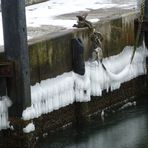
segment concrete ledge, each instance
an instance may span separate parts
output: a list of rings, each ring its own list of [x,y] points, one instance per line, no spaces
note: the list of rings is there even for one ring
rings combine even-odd
[[[65,72],[71,71],[72,67],[72,63],[71,58],[72,54],[71,49],[71,39],[74,38],[79,38],[83,41],[85,48],[85,60],[88,60],[91,56],[92,49],[91,44],[90,37],[89,39],[90,33],[90,32],[88,28],[83,28],[85,29],[77,29],[65,31],[57,33],[48,34],[44,36],[39,37],[29,41],[29,50],[30,62],[31,84],[35,84],[35,83],[48,78],[55,77]],[[111,56],[120,53],[125,46],[128,45],[133,45],[134,39],[134,20],[136,17],[136,13],[129,13],[120,17],[109,19],[102,20],[102,21],[95,24],[95,27],[97,31],[101,32],[104,38],[103,44],[104,48],[103,53],[104,51],[104,57],[109,56]]]

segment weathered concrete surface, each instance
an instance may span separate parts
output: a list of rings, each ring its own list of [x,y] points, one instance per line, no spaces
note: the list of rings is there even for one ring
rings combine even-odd
[[[29,53],[30,57],[31,77],[31,84],[35,84],[35,83],[45,79],[54,77],[61,74],[72,70],[72,60],[71,55],[72,57],[71,46],[71,39],[75,37],[79,37],[83,42],[85,47],[85,60],[87,60],[92,57],[91,56],[92,49],[91,44],[90,38],[89,38],[91,33],[88,28],[83,28],[85,29],[78,29],[65,31],[57,33],[48,34],[38,38],[29,41]],[[101,32],[103,36],[104,39],[103,44],[104,48],[103,53],[104,51],[104,57],[114,55],[120,53],[126,45],[132,45],[134,41],[134,19],[136,18],[136,14],[134,13],[128,13],[123,16],[115,18],[110,19],[106,19],[99,22],[95,24],[95,26],[96,30]]]

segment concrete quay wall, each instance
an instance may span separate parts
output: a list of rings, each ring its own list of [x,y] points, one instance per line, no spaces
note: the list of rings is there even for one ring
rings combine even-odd
[[[144,76],[141,76],[134,79],[121,85],[120,89],[110,92],[104,91],[102,97],[92,97],[90,102],[80,103],[75,103],[67,106],[60,109],[44,115],[38,118],[32,120],[35,126],[36,130],[33,132],[28,134],[24,134],[22,130],[30,121],[25,121],[18,119],[10,118],[10,122],[12,123],[15,130],[13,131],[11,130],[5,131],[0,135],[0,139],[4,139],[0,142],[0,146],[5,147],[3,143],[7,142],[7,147],[14,145],[17,147],[34,147],[37,141],[37,137],[41,137],[45,133],[52,132],[66,125],[70,125],[73,123],[80,123],[87,120],[93,115],[100,115],[103,109],[108,108],[109,112],[116,109],[125,103],[129,100],[133,100],[134,97],[144,95],[148,95],[147,93],[148,75]],[[90,38],[90,32],[88,28],[81,29],[77,29],[48,34],[39,38],[33,39],[28,42],[29,48],[30,68],[31,80],[32,85],[48,78],[52,78],[65,72],[68,72],[72,70],[72,60],[71,39],[75,38],[79,38],[83,41],[85,48],[84,56],[86,62],[91,56],[92,50]],[[134,21],[136,18],[136,13],[129,13],[121,16],[103,20],[95,24],[96,30],[102,33],[104,39],[103,42],[103,47],[104,57],[108,57],[120,53],[126,45],[133,45],[134,43],[135,32],[134,25]],[[3,58],[3,53],[0,53],[0,57]]]
[[[87,61],[90,57],[91,59],[92,48],[90,39],[90,35],[91,33],[88,28],[84,28],[82,29],[77,29],[59,32],[57,33],[48,34],[39,38],[35,38],[35,39],[29,41],[29,53],[30,63],[31,83],[32,85],[45,79],[55,77],[65,72],[71,71],[72,69],[72,56],[71,43],[71,39],[76,38],[80,38],[84,44],[85,49],[84,53],[85,61]],[[117,18],[107,19],[101,21],[95,24],[95,26],[96,30],[102,33],[104,39],[103,42],[103,51],[104,57],[108,57],[120,53],[126,45],[133,45],[134,39],[134,19],[136,18],[136,14],[134,13],[129,13]]]

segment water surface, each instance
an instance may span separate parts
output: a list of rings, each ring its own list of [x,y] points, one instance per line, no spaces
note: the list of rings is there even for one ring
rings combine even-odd
[[[143,101],[137,104],[137,106],[133,106],[117,112],[113,114],[106,117],[105,116],[104,122],[102,119],[101,121],[99,117],[92,118],[90,122],[86,124],[82,124],[77,127],[72,127],[52,134],[45,138],[40,140],[37,147],[40,148],[148,148],[148,102],[145,97],[145,101]],[[139,98],[137,99],[141,99],[143,98]]]

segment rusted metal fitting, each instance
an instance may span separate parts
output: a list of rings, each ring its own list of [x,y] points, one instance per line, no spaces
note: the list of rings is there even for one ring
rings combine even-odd
[[[14,68],[13,63],[12,61],[5,60],[7,61],[0,61],[0,77],[4,77],[5,78],[9,77],[13,77],[14,72]]]
[[[93,26],[91,22],[87,20],[86,19],[86,18],[88,14],[86,13],[82,13],[84,14],[78,15],[76,16],[78,20],[76,25],[75,23],[73,26],[73,27],[82,28],[87,27],[92,30],[93,28]]]

